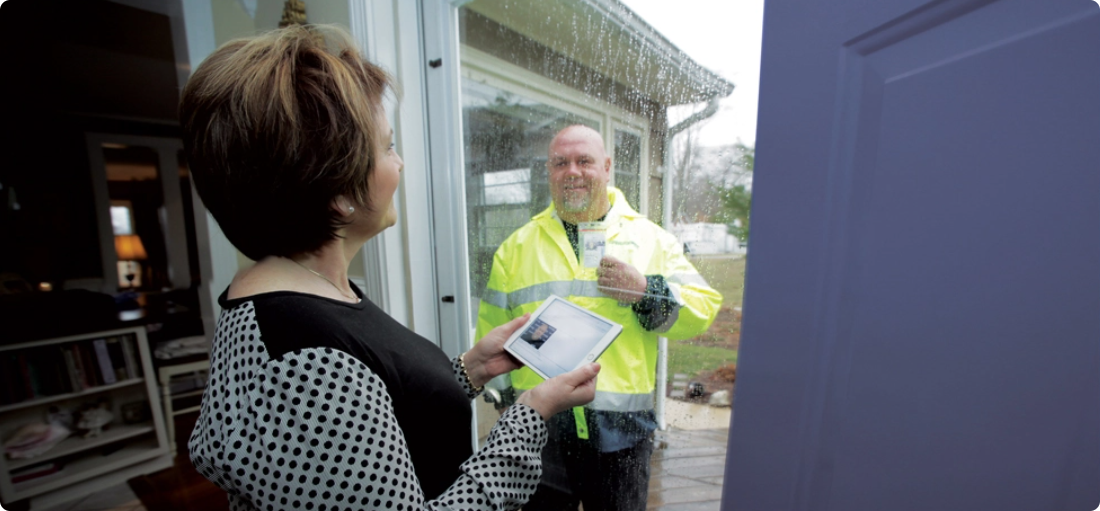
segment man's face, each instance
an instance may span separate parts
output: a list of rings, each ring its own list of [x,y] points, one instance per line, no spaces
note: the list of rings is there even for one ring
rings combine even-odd
[[[601,137],[592,129],[581,127],[572,127],[558,134],[551,143],[549,150],[548,168],[551,193],[556,208],[560,211],[575,213],[587,212],[590,208],[602,206],[601,197],[606,197],[608,183],[610,179],[610,161],[604,150]]]

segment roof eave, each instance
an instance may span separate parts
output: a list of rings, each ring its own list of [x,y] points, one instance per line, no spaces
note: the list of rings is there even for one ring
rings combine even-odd
[[[542,0],[529,4],[523,9],[516,9],[512,0],[475,0],[466,7],[589,68],[659,104],[674,105],[699,102],[730,95],[735,85],[699,64],[618,0]]]

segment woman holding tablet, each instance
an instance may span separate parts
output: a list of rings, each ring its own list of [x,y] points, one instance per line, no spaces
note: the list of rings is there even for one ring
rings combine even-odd
[[[188,160],[198,193],[231,242],[257,264],[239,272],[219,301],[223,309],[212,346],[210,379],[189,445],[192,461],[203,475],[228,492],[232,509],[516,509],[533,494],[541,474],[540,452],[546,441],[546,417],[592,400],[598,366],[591,364],[550,380],[522,396],[494,427],[484,448],[471,452],[471,401],[489,379],[519,367],[501,346],[527,318],[522,317],[490,332],[468,352],[450,361],[435,345],[403,327],[366,299],[347,277],[347,266],[362,244],[396,222],[393,198],[403,169],[381,101],[390,79],[380,68],[362,59],[347,34],[335,28],[296,26],[225,44],[199,66],[183,91],[180,114]]]

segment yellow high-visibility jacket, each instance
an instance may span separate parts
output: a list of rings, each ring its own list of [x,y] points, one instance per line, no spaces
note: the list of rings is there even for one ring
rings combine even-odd
[[[627,262],[646,275],[663,275],[676,302],[666,322],[650,332],[643,328],[630,305],[623,305],[598,290],[596,270],[579,264],[562,223],[552,205],[508,237],[495,253],[490,277],[479,307],[476,339],[480,339],[493,328],[538,308],[545,298],[554,294],[621,324],[625,329],[598,360],[602,367],[597,383],[596,398],[588,408],[605,411],[630,412],[650,410],[654,407],[653,395],[656,382],[657,338],[687,339],[705,332],[716,316],[722,301],[721,295],[710,287],[683,254],[682,244],[672,235],[631,208],[621,190],[607,187],[612,206],[605,219],[607,225],[605,254]],[[512,385],[519,390],[531,389],[543,379],[527,367],[511,373]]]

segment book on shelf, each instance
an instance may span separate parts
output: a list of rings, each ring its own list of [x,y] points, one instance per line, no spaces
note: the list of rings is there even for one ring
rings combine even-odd
[[[84,359],[84,373],[88,378],[88,383],[90,387],[98,387],[103,385],[103,376],[102,372],[99,368],[99,361],[96,357],[96,347],[90,343],[85,342],[73,344],[80,353],[80,357]]]
[[[205,388],[208,375],[205,371],[196,371],[191,373],[172,378],[169,384],[169,390],[171,394],[176,394]]]
[[[117,379],[108,351],[106,339],[95,339],[93,343],[95,354],[98,364],[99,371],[102,376],[102,381],[106,384],[111,384],[116,383]]]
[[[80,375],[78,371],[73,353],[68,346],[58,346],[57,348],[59,355],[64,361],[70,387],[73,392],[77,392],[83,390],[84,388],[81,382]]]
[[[23,375],[23,368],[17,353],[9,353],[4,357],[5,367],[5,375],[7,375],[7,382],[9,387],[8,392],[9,403],[14,403],[27,399],[27,382]]]
[[[32,373],[37,385],[36,397],[52,396],[72,392],[63,358],[58,356],[57,350],[50,347],[41,347],[30,350],[32,354]]]
[[[50,461],[22,468],[12,472],[10,475],[12,484],[16,484],[27,481],[50,475],[57,473],[63,469],[64,465],[59,461]]]
[[[7,361],[7,357],[0,356],[0,372],[5,375],[5,381],[3,385],[0,385],[0,405],[10,404],[13,400],[11,393],[11,388],[12,386],[10,382],[12,373],[9,368]]]
[[[33,398],[40,397],[44,395],[41,377],[39,367],[39,363],[34,359],[33,354],[28,353],[23,356],[23,362],[25,369],[25,377],[28,383],[30,389],[29,398]]]
[[[90,388],[92,385],[91,381],[87,373],[87,370],[84,364],[84,359],[76,344],[65,347],[72,355],[76,369],[76,375],[80,384],[82,389]]]
[[[16,355],[19,371],[18,373],[21,378],[21,391],[22,395],[19,400],[33,399],[35,397],[34,392],[34,387],[31,376],[30,366],[26,356],[23,352]]]
[[[12,353],[4,353],[0,355],[0,368],[5,376],[5,383],[0,390],[0,403],[5,404],[15,403],[24,399],[24,393],[22,387],[23,380],[21,374],[16,354]]]
[[[130,378],[129,374],[126,367],[124,355],[122,349],[122,344],[126,341],[122,338],[118,337],[112,337],[107,339],[106,343],[108,352],[115,377],[117,381],[124,381]]]
[[[5,375],[5,380],[0,387],[0,405],[8,405],[28,400],[82,391],[94,387],[111,384],[140,377],[142,372],[134,336],[116,336],[61,345],[41,346],[0,353],[0,374]]]
[[[136,352],[137,347],[134,344],[134,338],[127,336],[122,339],[121,343],[126,369],[131,378],[141,377],[140,366],[138,362],[139,358]]]

